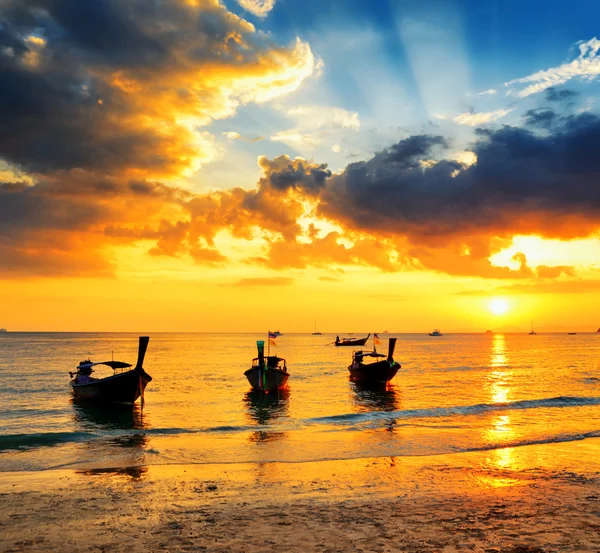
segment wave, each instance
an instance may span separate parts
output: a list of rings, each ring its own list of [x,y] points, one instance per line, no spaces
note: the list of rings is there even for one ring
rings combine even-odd
[[[307,422],[315,424],[352,424],[382,419],[395,419],[430,418],[477,415],[492,412],[547,408],[563,408],[600,405],[600,397],[587,397],[559,396],[559,397],[534,400],[522,400],[511,402],[482,404],[421,409],[387,411],[383,412],[377,411],[373,412],[344,414],[307,419]]]
[[[75,443],[118,439],[126,437],[143,435],[174,436],[186,434],[215,433],[234,433],[257,430],[255,426],[218,426],[214,427],[194,429],[190,428],[171,428],[119,429],[106,431],[100,430],[96,432],[55,432],[23,434],[0,435],[0,452],[11,450],[23,450],[41,447],[51,447]]]
[[[372,425],[378,425],[387,421],[394,421],[397,426],[419,426],[433,428],[460,428],[460,424],[457,420],[447,424],[428,423],[423,420],[455,417],[474,416],[488,413],[547,408],[567,408],[600,405],[600,397],[559,396],[559,397],[509,402],[433,408],[386,411],[375,411],[343,414],[294,420],[283,420],[277,426],[267,425],[222,425],[209,427],[134,428],[108,430],[100,428],[95,432],[55,432],[23,434],[0,435],[0,451],[29,449],[41,447],[49,447],[81,442],[99,441],[138,435],[161,436],[174,436],[189,434],[237,434],[262,430],[267,432],[278,431],[301,431],[306,427],[322,426],[326,431],[335,431],[335,427],[342,427],[347,431],[358,431],[367,429]],[[593,432],[590,436],[582,435],[584,437],[596,437]],[[507,444],[501,447],[512,447]]]
[[[584,440],[590,438],[600,438],[600,430],[596,430],[587,432],[575,434],[561,434],[554,436],[528,440],[518,440],[500,443],[486,444],[478,447],[460,448],[454,449],[453,452],[469,452],[486,451],[500,449],[520,447],[531,445],[540,445],[556,443],[563,443]]]
[[[589,439],[600,438],[600,430],[574,434],[563,434],[535,439],[527,439],[485,444],[478,446],[442,446],[427,452],[420,451],[416,452],[408,449],[388,450],[373,450],[356,452],[351,449],[346,450],[342,455],[339,451],[330,455],[322,450],[317,452],[314,456],[307,457],[303,454],[282,456],[278,454],[266,458],[261,455],[259,460],[254,456],[245,455],[233,457],[225,457],[213,451],[211,456],[205,459],[201,459],[193,451],[189,454],[179,458],[164,456],[155,450],[147,450],[146,453],[156,454],[154,460],[144,456],[139,465],[123,465],[115,464],[116,459],[112,457],[109,464],[102,468],[87,469],[92,471],[113,472],[121,472],[126,469],[141,468],[150,466],[185,465],[223,465],[275,463],[296,464],[311,462],[344,461],[360,459],[368,459],[398,457],[436,457],[442,455],[466,454],[541,445],[567,443]],[[44,470],[69,469],[81,469],[89,460],[65,462],[48,467]],[[20,469],[23,470],[41,470],[38,468]],[[0,466],[0,473],[3,472]],[[127,462],[131,461],[128,457]]]
[[[72,442],[82,442],[99,437],[93,433],[83,432],[51,432],[49,433],[19,434],[5,435],[0,435],[0,451],[20,449],[25,449],[38,447],[51,446]]]

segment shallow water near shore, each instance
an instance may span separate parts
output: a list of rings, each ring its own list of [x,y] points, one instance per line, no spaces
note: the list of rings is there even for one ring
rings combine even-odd
[[[382,335],[378,349],[385,353],[389,336],[398,337],[395,356],[403,367],[387,389],[361,389],[347,379],[352,348],[337,348],[327,344],[336,338],[332,335],[283,334],[272,351],[287,359],[290,376],[288,388],[269,396],[251,392],[243,373],[255,355],[255,341],[265,336],[250,334],[152,334],[144,367],[153,378],[145,393],[145,409],[110,409],[76,404],[71,397],[68,372],[89,355],[95,362],[113,359],[134,363],[137,355],[137,334],[50,333],[8,333],[0,337],[0,472],[67,468],[83,470],[177,464],[295,462],[382,457],[427,456],[484,450],[498,467],[510,467],[515,461],[514,449],[529,444],[562,443],[561,455],[568,455],[569,444],[585,440],[600,445],[600,336],[593,334],[503,334],[446,334],[440,338],[414,334]]]

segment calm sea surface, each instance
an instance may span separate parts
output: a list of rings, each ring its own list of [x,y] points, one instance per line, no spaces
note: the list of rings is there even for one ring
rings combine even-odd
[[[352,348],[325,346],[335,335],[283,334],[272,351],[287,359],[290,376],[287,390],[266,396],[251,392],[244,374],[256,352],[255,341],[265,336],[254,334],[152,334],[144,367],[153,378],[146,391],[144,411],[138,403],[133,410],[110,410],[78,405],[72,400],[68,372],[89,355],[95,362],[113,359],[136,363],[137,334],[79,333],[0,333],[0,471],[34,471],[56,468],[96,469],[182,463],[290,462],[386,456],[431,455],[479,450],[495,452],[501,462],[512,448],[527,444],[592,440],[600,444],[600,335],[528,334],[446,334],[440,338],[419,334],[381,335],[380,351],[386,352],[388,336],[398,337],[395,357],[403,367],[386,390],[363,390],[347,380]]]

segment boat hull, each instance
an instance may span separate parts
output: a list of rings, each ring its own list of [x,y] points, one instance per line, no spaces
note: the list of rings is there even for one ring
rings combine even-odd
[[[348,367],[350,374],[350,380],[356,383],[369,385],[370,384],[381,384],[389,382],[397,373],[401,366],[395,361],[390,362],[386,360],[368,364],[358,364],[354,363]]]
[[[265,369],[260,367],[253,367],[244,373],[253,389],[259,391],[273,391],[281,388],[285,386],[289,377],[289,373],[280,369],[276,368]]]
[[[338,342],[334,342],[335,346],[361,346],[365,345],[370,335],[366,337],[361,339],[351,340],[342,340]]]
[[[92,381],[84,384],[78,384],[74,381],[71,381],[71,386],[75,397],[82,400],[99,403],[109,403],[129,405],[133,405],[140,396],[142,391],[152,379],[147,373],[134,370],[131,370],[123,373]]]

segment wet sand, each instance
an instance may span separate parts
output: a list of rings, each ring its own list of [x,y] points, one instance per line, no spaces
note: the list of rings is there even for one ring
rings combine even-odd
[[[86,467],[78,470],[57,470],[34,473],[3,473],[0,479],[0,551],[127,551],[338,552],[345,551],[386,552],[398,551],[451,553],[456,551],[524,553],[600,551],[600,441],[590,439],[580,443],[558,444],[443,456],[365,459],[311,463],[282,463],[111,468]]]

